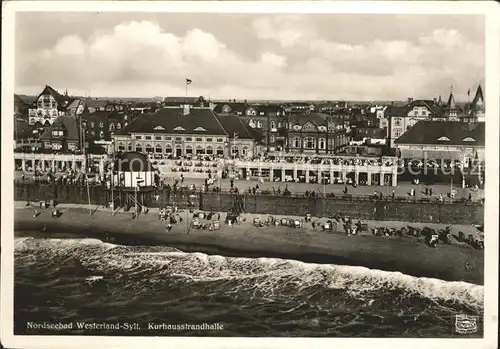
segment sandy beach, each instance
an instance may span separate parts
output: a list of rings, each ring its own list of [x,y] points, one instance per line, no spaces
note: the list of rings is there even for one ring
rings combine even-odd
[[[453,241],[452,245],[438,245],[436,249],[426,246],[422,238],[406,237],[379,237],[366,232],[360,235],[348,236],[341,229],[336,232],[324,232],[319,228],[313,229],[309,222],[300,229],[278,226],[254,227],[253,218],[258,216],[265,221],[267,215],[242,214],[245,221],[231,227],[221,223],[221,230],[211,231],[189,228],[192,214],[187,211],[179,213],[184,221],[173,225],[172,231],[165,232],[166,223],[158,220],[157,210],[151,209],[147,215],[143,214],[133,220],[131,213],[119,212],[113,215],[109,209],[93,206],[91,215],[87,206],[68,204],[57,206],[63,214],[55,220],[51,215],[52,209],[37,209],[42,212],[38,217],[33,218],[34,207],[27,207],[25,202],[15,202],[15,236],[56,237],[76,236],[96,238],[118,244],[151,245],[168,245],[186,252],[198,252],[236,257],[259,257],[293,259],[313,263],[326,263],[359,266],[390,271],[394,271],[419,277],[437,278],[448,281],[463,281],[476,284],[484,284],[484,252],[475,250],[466,244]],[[365,221],[369,229],[377,226],[400,228],[408,225],[402,222]],[[475,227],[453,225],[452,230],[453,235],[462,230],[466,235],[475,233]],[[436,229],[445,228],[442,224],[418,224],[414,223],[410,226],[421,228],[425,226]],[[226,214],[221,214],[222,223]],[[45,225],[46,231],[41,231]]]

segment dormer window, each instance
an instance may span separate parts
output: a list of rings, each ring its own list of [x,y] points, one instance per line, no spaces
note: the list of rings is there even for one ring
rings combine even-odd
[[[202,132],[207,130],[202,127],[197,127],[193,130],[196,131]]]
[[[121,124],[119,123],[117,123],[116,127],[118,130],[121,129]]]
[[[174,131],[185,131],[185,129],[183,127],[179,126],[178,126],[174,128]]]
[[[477,141],[475,139],[471,137],[468,137],[462,140],[465,142],[473,142]]]
[[[102,121],[100,122],[99,123],[99,127],[102,128],[103,128],[104,125]]]
[[[438,138],[438,141],[449,141],[451,140],[447,137],[443,136],[443,137]]]
[[[165,128],[161,126],[157,126],[153,129],[156,130],[165,130]]]
[[[100,138],[104,138],[104,132],[102,131],[101,130],[99,134]]]
[[[109,126],[109,131],[114,131],[115,128],[113,123],[112,122]]]

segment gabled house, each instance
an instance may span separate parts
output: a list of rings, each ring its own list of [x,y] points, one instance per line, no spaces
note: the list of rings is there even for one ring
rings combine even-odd
[[[80,134],[80,128],[77,121],[77,118],[70,116],[60,116],[47,128],[40,138],[43,148],[61,152],[81,150],[82,149]]]
[[[33,106],[29,110],[29,124],[34,125],[38,127],[51,125],[59,116],[65,115],[66,109],[69,106],[73,99],[68,96],[66,91],[66,95],[62,95],[50,86],[46,85],[43,91],[39,95],[35,101]]]

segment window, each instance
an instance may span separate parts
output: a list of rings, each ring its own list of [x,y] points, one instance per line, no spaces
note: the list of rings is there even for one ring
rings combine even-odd
[[[89,133],[93,136],[95,136],[95,131],[93,130]]]
[[[100,131],[99,137],[102,138],[104,138],[104,132],[102,131]]]
[[[414,116],[418,116],[418,111],[414,111]]]
[[[196,154],[198,155],[205,154],[205,149],[201,146],[197,146],[196,149]]]
[[[213,155],[213,150],[212,146],[207,146],[206,150],[206,154],[211,155]]]
[[[119,151],[123,151],[125,150],[125,146],[123,142],[119,142],[118,145],[118,149]]]
[[[202,138],[198,137],[194,140],[196,140],[196,142],[201,142],[204,140]]]
[[[220,143],[224,142],[224,139],[222,138],[217,138],[217,142]]]
[[[155,153],[162,153],[162,149],[163,150],[161,145],[160,144],[156,144],[155,149]]]
[[[180,137],[175,137],[175,140],[178,141],[182,141],[182,138]]]
[[[187,145],[185,149],[185,153],[187,154],[191,154],[193,153],[193,149],[191,145]]]
[[[117,123],[116,127],[119,131],[121,128],[121,124],[119,123]]]
[[[304,148],[312,149],[316,148],[316,139],[315,139],[311,137],[308,137],[304,138]]]
[[[115,127],[113,123],[110,123],[109,126],[109,131],[114,131]]]
[[[300,148],[301,146],[301,139],[299,137],[295,137],[292,142],[292,146],[296,148]]]
[[[99,127],[102,128],[104,127],[104,123],[102,122],[103,121],[99,122]]]
[[[93,128],[95,127],[95,125],[94,121],[91,121],[90,123],[90,127]]]
[[[246,156],[248,153],[248,147],[246,146],[244,146],[242,150],[242,155]]]
[[[170,141],[171,139],[171,137],[165,137],[165,140]]]
[[[151,136],[145,136],[146,141],[147,140],[151,140]]]
[[[137,140],[141,140],[142,138],[142,136],[136,135],[135,138]]]
[[[136,152],[142,152],[142,145],[140,144],[136,144]]]
[[[271,129],[275,129],[276,128],[276,124],[275,121],[271,121],[270,125],[271,123]]]
[[[258,120],[256,123],[257,128],[262,128],[262,121]]]
[[[155,140],[158,140],[156,141],[160,140],[161,142],[162,138],[161,136],[155,136]]]
[[[146,153],[151,153],[153,152],[153,148],[152,145],[148,144],[147,144],[145,148]]]
[[[172,146],[168,144],[168,145],[165,146],[165,153],[167,154],[171,154],[172,152]]]
[[[128,144],[127,149],[128,151],[132,151],[132,144]]]
[[[206,142],[211,142],[214,140],[211,138],[206,138]]]
[[[394,134],[396,138],[399,138],[401,135],[402,134],[402,130],[400,129],[396,129]]]
[[[324,138],[320,138],[319,141],[319,148],[323,150],[326,149],[326,139]]]
[[[275,142],[275,137],[276,136],[272,135],[270,137],[270,142],[273,143]]]
[[[278,128],[281,128],[282,127],[282,123],[280,122],[278,122]]]
[[[427,111],[425,110],[423,110],[422,113],[423,116],[427,116]]]
[[[216,154],[219,155],[223,155],[224,153],[224,151],[222,146],[218,146],[216,150]]]
[[[192,138],[190,137],[186,137],[186,141],[188,142],[192,141]]]

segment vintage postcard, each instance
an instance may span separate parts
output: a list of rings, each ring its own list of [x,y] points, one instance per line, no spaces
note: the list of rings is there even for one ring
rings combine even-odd
[[[1,344],[8,348],[166,347],[177,348],[256,348],[351,347],[494,348],[497,342],[499,143],[499,6],[492,2],[48,2],[15,2],[4,4],[2,26],[2,201]]]

